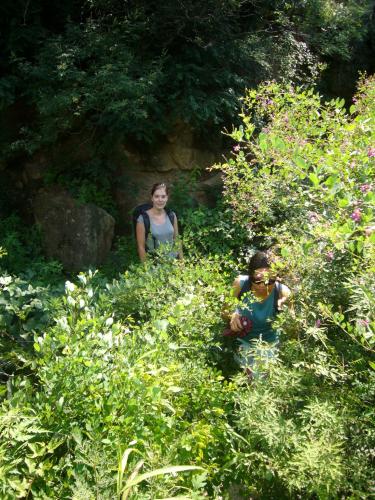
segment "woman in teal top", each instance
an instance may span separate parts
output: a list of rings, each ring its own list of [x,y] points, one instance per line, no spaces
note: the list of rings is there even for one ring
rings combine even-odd
[[[276,277],[272,271],[269,256],[264,252],[257,252],[251,259],[249,265],[249,272],[247,276],[239,275],[233,283],[233,292],[235,297],[239,297],[241,292],[241,304],[230,317],[230,326],[232,331],[240,333],[243,329],[241,318],[247,318],[251,323],[251,330],[243,337],[237,339],[240,343],[239,352],[236,358],[240,365],[246,370],[249,375],[255,375],[261,371],[260,365],[266,364],[277,354],[278,332],[273,328],[272,323],[277,311],[281,309],[290,295],[289,287],[280,284],[276,285]],[[245,283],[249,292],[242,295]]]

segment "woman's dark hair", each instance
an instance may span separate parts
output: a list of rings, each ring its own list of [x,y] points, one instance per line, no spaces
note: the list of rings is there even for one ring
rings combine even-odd
[[[257,251],[251,258],[249,262],[248,273],[251,278],[256,270],[260,268],[269,268],[271,267],[271,263],[272,261],[268,253],[261,251]]]
[[[167,185],[168,184],[162,183],[156,183],[152,186],[151,191],[151,196],[153,196],[156,190],[160,188],[164,188],[166,192],[167,196],[169,193],[169,189]]]

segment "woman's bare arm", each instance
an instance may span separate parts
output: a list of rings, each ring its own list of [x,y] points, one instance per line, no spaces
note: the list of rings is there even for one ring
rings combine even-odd
[[[286,285],[282,284],[281,283],[280,295],[278,301],[278,309],[281,310],[282,310],[285,303],[287,302],[291,295],[291,291]]]
[[[137,222],[136,227],[136,233],[137,249],[140,260],[143,262],[146,260],[147,256],[146,251],[145,230],[145,226],[143,222]]]

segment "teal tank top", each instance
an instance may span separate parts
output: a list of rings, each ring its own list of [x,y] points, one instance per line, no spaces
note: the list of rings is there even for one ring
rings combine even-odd
[[[278,332],[272,326],[272,321],[275,316],[274,304],[275,298],[275,285],[272,291],[265,300],[261,302],[255,301],[253,297],[245,295],[242,299],[242,305],[237,308],[239,314],[248,318],[252,321],[252,328],[249,334],[245,337],[241,339],[248,342],[252,340],[256,340],[260,339],[269,343],[274,343],[278,341]],[[241,289],[248,278],[247,276],[240,276],[240,285]]]

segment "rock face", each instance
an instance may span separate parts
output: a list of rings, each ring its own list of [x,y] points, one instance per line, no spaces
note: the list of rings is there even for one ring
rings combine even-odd
[[[41,226],[45,250],[48,257],[55,258],[61,261],[65,269],[74,272],[82,270],[90,266],[96,266],[104,261],[110,250],[113,237],[115,220],[106,211],[92,204],[78,204],[64,189],[57,187],[52,187],[38,192],[33,201],[33,211],[36,222]]]
[[[166,136],[163,142],[151,152],[146,153],[129,145],[119,145],[118,154],[121,159],[116,162],[117,166],[116,179],[114,183],[113,193],[121,220],[125,223],[130,220],[130,212],[136,205],[150,200],[150,190],[153,184],[159,182],[165,182],[172,187],[172,193],[176,186],[183,186],[187,193],[201,203],[211,203],[207,192],[213,187],[210,183],[218,184],[220,181],[217,175],[213,175],[213,181],[201,180],[195,188],[190,190],[189,181],[192,171],[199,171],[201,175],[205,173],[205,169],[221,159],[221,143],[216,145],[215,150],[209,149],[204,145],[200,144],[195,138],[193,129],[182,121],[176,123],[173,132]]]

